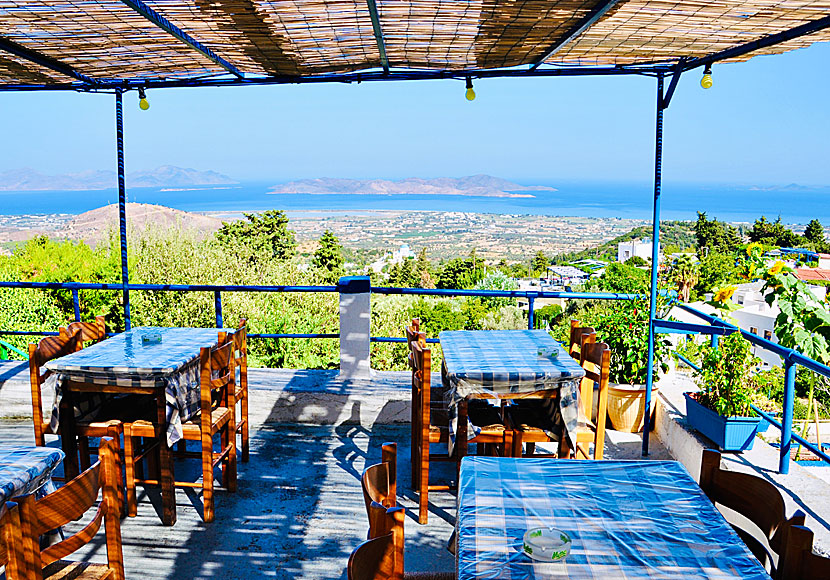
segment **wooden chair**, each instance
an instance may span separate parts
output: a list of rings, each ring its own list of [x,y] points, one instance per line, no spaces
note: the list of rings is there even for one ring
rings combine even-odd
[[[386,508],[375,502],[369,507],[378,513],[379,535],[364,542],[353,551],[348,561],[347,574],[348,580],[454,580],[457,576],[453,573],[406,573],[404,569],[404,522],[405,516],[403,508]]]
[[[60,335],[68,337],[74,335],[78,336],[76,348],[80,350],[88,343],[96,343],[106,339],[106,322],[104,316],[96,316],[95,322],[72,322],[66,327],[59,328]]]
[[[218,346],[211,348],[200,348],[200,372],[201,408],[198,414],[182,424],[184,441],[198,441],[201,445],[200,451],[184,454],[189,457],[199,457],[202,463],[202,483],[175,481],[175,486],[202,489],[203,511],[203,520],[210,523],[215,519],[214,500],[214,469],[221,465],[222,471],[222,485],[230,492],[236,492],[237,484],[235,409],[235,369],[234,342],[228,335],[220,332]],[[133,516],[137,512],[136,483],[159,485],[159,480],[140,480],[136,478],[135,469],[136,463],[147,456],[151,450],[145,450],[140,454],[136,454],[135,437],[155,438],[156,428],[152,422],[142,420],[125,425],[125,459],[128,514]],[[220,451],[215,453],[213,439],[218,434],[220,438]]]
[[[568,351],[572,358],[581,361],[581,348],[583,341],[583,336],[595,334],[595,329],[591,327],[581,327],[578,320],[571,320],[570,327],[569,347]]]
[[[813,553],[812,549],[813,541],[813,531],[801,525],[792,525],[787,531],[787,537],[783,558],[780,562],[778,580],[830,580],[830,558],[819,556]]]
[[[27,566],[25,556],[18,505],[11,501],[6,501],[0,508],[0,566],[5,568],[6,580],[22,580],[27,578]]]
[[[118,468],[116,462],[118,448],[114,440],[105,437],[99,448],[99,460],[91,467],[56,491],[41,499],[36,499],[34,494],[18,497],[22,535],[29,572],[28,578],[32,580],[67,580],[71,578],[81,580],[124,580],[124,575],[116,472]],[[107,564],[93,564],[66,561],[62,559],[92,541],[102,524],[105,528]],[[95,503],[101,491],[102,498],[91,520],[78,532],[41,551],[39,537],[49,531],[68,524],[82,517]]]
[[[732,526],[750,550],[774,578],[778,578],[778,569],[779,557],[784,553],[789,527],[804,524],[805,516],[800,510],[791,518],[787,520],[784,500],[775,485],[759,477],[750,474],[723,470],[719,467],[721,456],[719,452],[707,449],[703,451],[701,464],[699,485],[710,500],[739,514],[754,524],[758,530],[746,529],[745,524]]]
[[[41,339],[37,345],[29,344],[29,365],[32,402],[32,414],[36,446],[45,446],[45,435],[50,434],[60,436],[59,430],[53,430],[50,425],[52,400],[43,401],[42,387],[52,371],[41,369],[47,362],[76,352],[82,336],[78,333],[72,334],[63,333],[59,336],[51,336]],[[112,417],[112,419],[97,421],[79,421],[76,425],[81,464],[84,469],[90,467],[90,453],[89,438],[108,436],[120,442],[120,437],[123,432],[123,421],[130,417],[129,409],[103,408],[98,414],[102,417]],[[45,413],[44,403],[50,405]],[[44,419],[44,414],[49,418]]]
[[[586,459],[590,458],[589,445],[594,442],[594,459],[599,460],[603,458],[605,434],[605,421],[599,419],[604,418],[607,411],[608,380],[610,363],[610,348],[604,343],[595,343],[596,335],[592,332],[582,334],[579,351],[582,357],[581,364],[586,373],[580,384],[580,403],[586,423],[580,425],[575,433],[570,433],[575,455]],[[555,426],[550,424],[550,412],[544,408],[539,400],[527,399],[505,409],[506,424],[513,432],[513,457],[521,457],[570,456],[570,451],[562,438],[552,437]],[[535,454],[535,443],[554,442],[559,441],[558,453]],[[599,399],[598,419],[596,423],[591,421],[593,401],[593,391],[595,381],[599,386]],[[526,447],[524,455],[522,447],[524,443]]]
[[[453,460],[460,464],[461,459],[466,453],[467,443],[473,443],[498,446],[503,456],[509,456],[512,451],[512,432],[502,424],[499,411],[494,407],[482,401],[478,404],[470,404],[465,400],[459,403],[459,416],[466,414],[473,425],[481,426],[480,433],[473,439],[466,440],[466,424],[462,425],[460,421],[455,454],[452,458],[445,454],[434,456],[430,454],[429,446],[433,443],[449,443],[449,417],[446,405],[443,399],[443,388],[439,400],[433,400],[434,393],[431,383],[431,350],[426,348],[425,335],[419,332],[417,339],[410,343],[411,355],[410,363],[413,371],[413,406],[417,412],[414,416],[415,426],[411,450],[414,468],[412,476],[413,486],[419,494],[419,523],[426,524],[428,520],[428,492],[440,490],[444,491],[449,490],[449,485],[429,485],[429,462],[437,460]]]
[[[397,453],[396,443],[385,443],[382,447],[382,463],[372,465],[364,470],[361,480],[364,501],[369,521],[369,538],[377,537],[378,522],[373,520],[373,513],[370,508],[374,502],[387,508],[397,506],[396,467]]]
[[[240,438],[240,444],[238,448],[240,452],[240,460],[246,464],[249,460],[249,413],[247,359],[247,319],[241,318],[233,336],[235,359],[235,366],[239,371],[239,379],[236,383],[236,403],[239,407],[236,417],[236,433]]]

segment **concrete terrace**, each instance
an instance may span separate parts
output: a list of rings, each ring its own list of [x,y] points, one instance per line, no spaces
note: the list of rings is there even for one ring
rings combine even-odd
[[[340,381],[336,371],[277,370],[255,369],[250,372],[252,438],[250,463],[239,465],[239,491],[235,494],[217,492],[217,521],[207,526],[201,521],[199,497],[191,490],[177,490],[178,523],[172,527],[163,527],[157,514],[161,500],[156,490],[139,490],[139,516],[122,521],[125,567],[128,578],[178,579],[283,578],[344,579],[346,563],[351,550],[365,538],[367,526],[359,478],[365,466],[379,461],[382,442],[398,442],[399,502],[409,511],[406,523],[406,565],[408,571],[453,570],[454,558],[445,548],[455,523],[455,493],[431,493],[429,525],[419,526],[413,516],[416,496],[409,488],[409,373],[376,373],[371,381]],[[0,368],[0,444],[33,444],[26,363],[1,363]],[[667,420],[675,424],[670,407],[661,399],[658,436],[652,438],[652,458],[670,460],[669,447],[685,462],[694,463],[693,443],[665,427]],[[825,494],[811,494],[805,502],[796,491],[784,490],[790,504],[807,508],[808,523],[818,534],[829,529]],[[610,432],[605,452],[608,458],[640,458],[640,436]],[[177,475],[191,472],[194,481],[199,468],[197,461],[176,462]],[[90,546],[91,558],[104,558],[103,540]],[[443,464],[432,471],[452,479],[452,466]],[[785,484],[790,480],[763,474]],[[659,437],[668,438],[665,447]]]

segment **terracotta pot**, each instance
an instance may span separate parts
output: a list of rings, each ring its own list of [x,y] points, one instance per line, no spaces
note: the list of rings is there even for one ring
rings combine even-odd
[[[645,402],[645,385],[613,384],[608,385],[608,414],[615,430],[625,432],[639,432],[643,429]],[[652,409],[659,389],[652,385]]]

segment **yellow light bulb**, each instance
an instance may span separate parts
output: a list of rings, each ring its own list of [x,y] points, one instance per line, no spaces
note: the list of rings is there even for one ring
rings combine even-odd
[[[466,98],[468,101],[472,101],[475,99],[476,95],[472,87],[471,87],[466,90]]]
[[[701,80],[700,85],[703,89],[708,89],[712,87],[713,85],[713,80],[711,74],[704,74]]]
[[[141,98],[139,101],[139,105],[140,109],[145,111],[149,109],[150,105],[146,98]]]

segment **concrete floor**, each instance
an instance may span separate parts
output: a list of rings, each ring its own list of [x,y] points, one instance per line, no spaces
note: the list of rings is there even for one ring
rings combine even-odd
[[[161,502],[156,490],[140,491],[138,516],[121,522],[126,578],[181,579],[299,578],[318,579],[344,579],[349,553],[366,537],[367,525],[359,478],[365,466],[379,461],[381,444],[388,441],[398,442],[399,503],[408,510],[405,526],[407,571],[454,570],[454,557],[445,549],[455,522],[455,493],[437,492],[430,495],[430,522],[423,527],[415,521],[416,496],[409,488],[409,425],[377,425],[370,430],[358,425],[320,426],[269,423],[257,425],[252,436],[250,463],[240,465],[238,493],[217,492],[217,520],[208,526],[201,521],[199,497],[193,492],[177,491],[178,523],[172,527],[162,526],[157,514]],[[33,442],[30,422],[0,422],[0,444],[29,444]],[[611,433],[607,454],[611,457],[639,457],[640,436]],[[99,535],[83,556],[104,561],[103,534]],[[177,477],[189,472],[195,481],[198,464],[194,461],[177,462]],[[450,464],[439,465],[432,470],[436,478],[453,479],[454,473]],[[653,458],[668,458],[668,453],[657,444]]]

